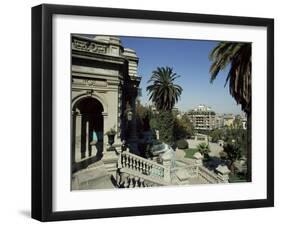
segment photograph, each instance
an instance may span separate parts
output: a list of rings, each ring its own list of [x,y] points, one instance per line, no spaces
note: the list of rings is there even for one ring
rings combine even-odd
[[[179,39],[156,37],[113,36],[102,34],[80,34],[72,33],[70,39],[71,67],[71,123],[71,177],[71,191],[99,189],[132,188],[142,188],[164,186],[211,186],[216,183],[222,186],[229,183],[247,183],[252,181],[251,153],[252,81],[252,43],[220,40]]]

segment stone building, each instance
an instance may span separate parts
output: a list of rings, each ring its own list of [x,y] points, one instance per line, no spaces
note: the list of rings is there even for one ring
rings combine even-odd
[[[105,134],[112,128],[117,132],[114,145],[119,146],[123,140],[131,144],[132,150],[137,153],[137,141],[135,111],[135,104],[138,93],[139,85],[141,78],[137,75],[138,58],[134,50],[123,47],[120,38],[109,36],[72,35],[71,39],[72,49],[72,65],[71,69],[72,83],[72,171],[75,172],[86,167],[100,159],[104,160],[104,162],[109,161],[108,138]]]

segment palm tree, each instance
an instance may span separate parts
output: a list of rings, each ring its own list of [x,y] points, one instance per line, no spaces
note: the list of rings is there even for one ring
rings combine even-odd
[[[209,57],[212,62],[213,60],[210,70],[211,77],[210,81],[213,82],[217,76],[220,71],[224,69],[230,64],[230,68],[226,80],[225,87],[229,81],[229,89],[230,93],[234,98],[238,104],[241,104],[242,110],[247,113],[251,112],[251,43],[221,42],[212,50],[212,51]]]
[[[229,82],[229,89],[230,93],[234,98],[238,104],[240,104],[242,109],[247,115],[247,132],[248,136],[247,165],[247,177],[248,181],[251,181],[251,99],[252,101],[251,92],[251,63],[251,43],[224,42],[220,42],[211,52],[209,58],[213,62],[210,68],[211,79],[210,80],[211,84],[215,80],[220,71],[229,67],[229,71],[226,78],[225,87]]]
[[[182,87],[174,83],[175,80],[180,77],[180,76],[173,72],[173,69],[169,67],[157,67],[157,70],[154,70],[150,79],[147,83],[153,83],[146,88],[146,89],[149,93],[149,100],[150,100],[154,103],[157,110],[160,110],[171,111],[172,109],[179,99],[182,92]]]
[[[209,157],[209,151],[210,153],[209,145],[205,143],[200,143],[197,147],[198,151],[202,154],[205,160],[207,160]]]
[[[179,99],[182,92],[182,88],[178,85],[174,83],[176,79],[180,77],[180,76],[173,72],[173,69],[169,67],[159,67],[151,73],[152,75],[148,83],[152,83],[146,89],[149,93],[149,98],[154,104],[159,113],[157,117],[157,121],[159,132],[160,140],[164,142],[172,145],[174,141],[175,137],[174,130],[174,117],[172,113],[173,108]]]

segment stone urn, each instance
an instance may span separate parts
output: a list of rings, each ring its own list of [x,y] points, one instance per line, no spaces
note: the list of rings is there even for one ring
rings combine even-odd
[[[114,145],[116,132],[114,129],[110,129],[107,133],[106,131],[106,135],[108,136],[108,143],[110,146],[111,147],[112,147],[113,143]]]
[[[106,135],[108,136],[108,142],[111,147],[114,143],[115,141],[115,134],[110,134]]]

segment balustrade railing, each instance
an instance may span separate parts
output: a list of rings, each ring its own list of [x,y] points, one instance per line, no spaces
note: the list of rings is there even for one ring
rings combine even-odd
[[[164,166],[153,161],[149,160],[128,152],[123,152],[120,156],[118,164],[119,172],[120,176],[119,180],[119,184],[124,187],[150,187],[155,185],[159,186],[164,185],[168,185],[166,178],[167,178],[165,174],[170,174],[170,170],[165,167]]]
[[[141,157],[128,152],[124,152],[121,154],[121,158],[119,164],[121,164],[121,167],[119,168],[127,168],[138,172],[145,175],[149,175],[153,177],[164,178],[165,168],[164,166],[155,162]]]
[[[171,183],[170,177],[171,169],[155,162],[141,157],[131,153],[127,152],[121,152],[118,162],[118,167],[117,182],[119,186],[124,188],[143,187],[148,187],[159,186],[170,185]],[[200,165],[196,164],[190,164],[192,165],[179,166],[186,169],[188,173],[190,178],[200,178],[208,183],[214,184],[217,183],[224,183],[226,182],[222,179],[215,173]]]
[[[218,175],[210,171],[204,167],[200,166],[198,168],[198,174],[201,178],[207,182],[212,184],[217,183],[223,183],[223,182],[218,176]]]
[[[225,183],[225,181],[217,174],[200,165],[196,164],[192,165],[188,165],[184,167],[187,171],[189,175],[190,178],[196,178],[198,177],[202,179],[208,183],[212,184],[219,183]]]

